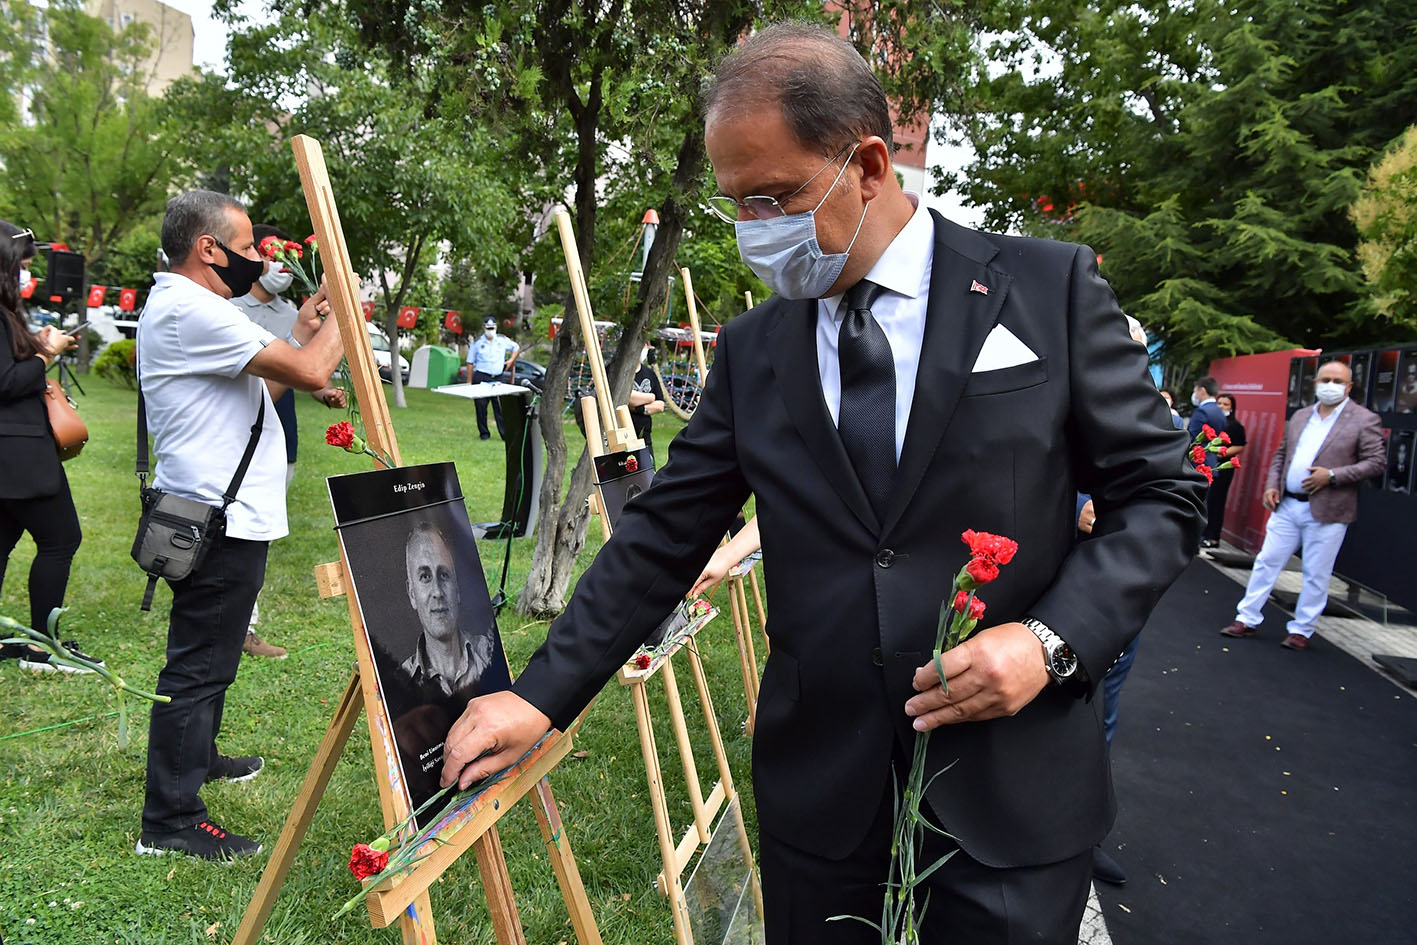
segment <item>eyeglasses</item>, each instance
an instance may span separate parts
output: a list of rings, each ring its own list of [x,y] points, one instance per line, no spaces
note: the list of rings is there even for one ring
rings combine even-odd
[[[851,152],[843,166],[843,172],[859,144],[846,144],[798,188],[780,201],[774,197],[763,195],[750,195],[739,200],[730,196],[719,194],[709,198],[709,207],[716,216],[728,223],[736,223],[742,211],[754,219],[763,220],[778,218],[788,215],[781,203],[789,201],[808,186],[850,148]]]

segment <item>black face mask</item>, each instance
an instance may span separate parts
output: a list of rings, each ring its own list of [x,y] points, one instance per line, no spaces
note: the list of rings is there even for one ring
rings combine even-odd
[[[222,282],[231,290],[233,299],[249,294],[252,286],[264,272],[264,262],[260,260],[252,260],[238,254],[214,238],[217,247],[225,253],[228,261],[226,265],[208,264]]]

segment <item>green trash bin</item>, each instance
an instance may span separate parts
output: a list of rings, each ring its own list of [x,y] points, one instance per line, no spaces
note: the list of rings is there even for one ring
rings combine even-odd
[[[456,351],[445,347],[431,347],[428,352],[428,365],[427,386],[431,389],[455,383],[460,365],[460,360]]]

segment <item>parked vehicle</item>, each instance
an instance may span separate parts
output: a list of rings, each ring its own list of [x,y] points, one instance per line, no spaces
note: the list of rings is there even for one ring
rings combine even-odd
[[[392,355],[390,344],[381,330],[373,324],[366,323],[376,363],[382,380],[386,383],[392,383],[391,367]],[[400,354],[398,358],[402,382],[406,385],[409,378],[410,366],[408,361]]]

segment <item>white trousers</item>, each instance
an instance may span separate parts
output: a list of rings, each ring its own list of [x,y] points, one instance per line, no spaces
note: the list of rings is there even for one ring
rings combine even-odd
[[[1285,497],[1267,523],[1265,539],[1254,564],[1245,595],[1237,607],[1236,620],[1250,627],[1257,627],[1263,622],[1262,609],[1267,601],[1281,572],[1291,556],[1302,546],[1302,586],[1293,619],[1287,624],[1287,632],[1312,637],[1316,622],[1326,606],[1333,566],[1346,533],[1347,523],[1320,523],[1315,520],[1309,503]]]

